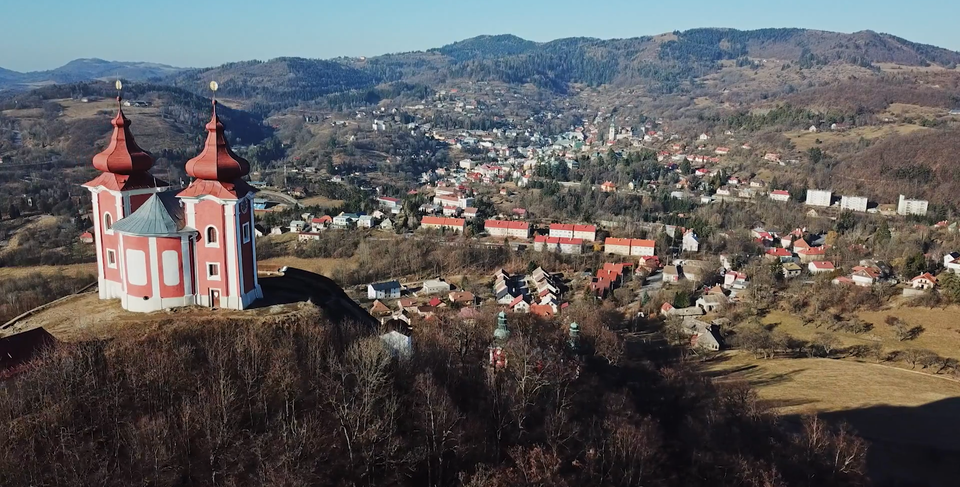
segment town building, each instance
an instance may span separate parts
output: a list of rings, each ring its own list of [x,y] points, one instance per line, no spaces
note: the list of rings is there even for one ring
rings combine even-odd
[[[401,200],[396,198],[388,197],[382,196],[384,197],[378,197],[377,201],[380,207],[387,211],[396,214],[400,212],[402,208],[402,204]]]
[[[529,223],[520,221],[498,220],[491,219],[485,221],[484,229],[490,236],[526,239],[530,237],[530,228]]]
[[[93,164],[102,174],[83,185],[92,193],[94,219],[94,238],[97,249],[98,285],[100,299],[119,299],[123,308],[130,311],[147,312],[173,307],[196,305],[244,310],[263,295],[258,282],[253,230],[253,189],[243,178],[249,174],[249,163],[232,152],[228,145],[214,102],[211,120],[206,126],[207,138],[201,154],[186,163],[186,173],[194,179],[182,192],[148,173],[155,160],[137,145],[121,107],[112,122],[113,130],[109,146],[93,158]]]
[[[424,216],[421,220],[420,225],[422,228],[436,230],[451,230],[457,232],[463,232],[465,229],[465,220],[458,218],[451,218],[428,216]]]
[[[438,294],[445,294],[450,292],[451,288],[451,284],[439,279],[430,279],[423,282],[420,292],[421,295]]]
[[[400,297],[401,293],[401,286],[399,282],[395,280],[391,281],[378,283],[368,284],[367,291],[368,299],[396,299]]]
[[[592,225],[562,224],[551,224],[549,227],[549,236],[553,237],[575,239],[579,239],[587,241],[594,241],[596,238],[596,227]]]
[[[897,209],[897,214],[902,216],[911,215],[925,216],[928,210],[928,201],[916,199],[907,199],[904,195],[900,195],[899,197]]]
[[[775,190],[770,193],[769,198],[776,201],[786,202],[790,200],[790,195],[788,191],[784,190]]]
[[[827,207],[831,206],[832,196],[832,191],[826,190],[813,190],[807,189],[805,204],[810,206]]]
[[[840,206],[841,210],[845,210],[861,212],[867,212],[868,198],[857,196],[845,196],[841,196]]]

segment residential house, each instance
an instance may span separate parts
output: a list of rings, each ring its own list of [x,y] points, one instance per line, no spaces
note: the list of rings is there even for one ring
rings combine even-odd
[[[822,246],[818,247],[810,247],[797,250],[797,254],[799,257],[801,263],[806,264],[815,261],[821,261],[825,258],[826,251],[825,247]]]
[[[717,325],[709,324],[690,316],[684,318],[682,328],[690,337],[690,343],[691,347],[712,351],[719,351],[723,345],[723,340]]]
[[[724,274],[724,282],[723,287],[734,290],[741,290],[746,289],[749,284],[749,282],[745,273],[733,271],[729,271]]]
[[[812,261],[808,263],[808,270],[811,274],[815,275],[834,272],[836,269],[833,263],[828,261]]]
[[[463,210],[462,215],[464,219],[470,220],[475,219],[477,215],[478,209],[474,207],[468,207]]]
[[[390,231],[394,230],[394,225],[393,221],[388,218],[385,218],[378,226],[381,230],[385,230]]]
[[[802,272],[802,268],[797,264],[793,262],[789,262],[782,265],[782,272],[785,278],[791,278],[799,276]]]
[[[728,298],[723,294],[710,293],[712,294],[705,294],[698,299],[695,304],[706,312],[709,313],[714,311],[725,305],[729,302]]]
[[[406,321],[398,319],[390,320],[385,322],[379,336],[383,345],[394,357],[403,358],[408,358],[413,355],[412,335],[412,331],[409,325],[409,317]]]
[[[438,294],[449,293],[451,289],[451,285],[443,280],[437,279],[431,279],[423,281],[419,294],[423,295]]]
[[[402,201],[397,198],[383,196],[376,199],[380,207],[387,211],[394,214],[398,214],[402,208]]]
[[[881,276],[881,273],[880,269],[874,266],[855,266],[851,275],[852,282],[858,286],[867,287],[871,286],[877,282]]]
[[[302,220],[294,220],[290,222],[289,227],[290,232],[298,233],[302,231],[306,226],[306,222]]]
[[[933,289],[937,284],[937,278],[929,273],[924,273],[920,275],[915,277],[910,281],[912,288],[925,290],[929,289]]]
[[[683,235],[681,250],[685,252],[699,252],[699,243],[698,238],[695,233],[691,230],[687,230]]]
[[[333,227],[341,229],[349,228],[355,226],[359,220],[360,215],[353,213],[342,213],[334,217],[333,218],[332,223]]]
[[[81,234],[79,238],[81,243],[90,244],[94,243],[94,237],[92,233],[90,232],[85,232]]]
[[[357,228],[373,228],[376,222],[373,216],[369,215],[361,215],[357,220]]]
[[[312,232],[299,232],[298,235],[298,242],[319,241],[322,233]]]
[[[665,265],[662,272],[662,281],[666,284],[679,282],[681,273],[677,265],[669,264],[671,265]]]
[[[397,280],[378,283],[368,284],[367,291],[368,295],[368,299],[395,299],[400,297],[401,293],[401,285]]]
[[[487,233],[491,236],[498,237],[504,237],[522,239],[526,239],[530,237],[530,223],[519,221],[497,220],[491,219],[485,221],[484,228]]]
[[[461,291],[457,292],[452,292],[448,294],[448,299],[452,304],[456,304],[466,306],[472,306],[476,304],[476,296],[472,293],[465,291]]]
[[[951,252],[953,253],[946,254],[943,259],[943,264],[946,270],[953,273],[960,274],[960,252]]]
[[[530,305],[525,301],[522,295],[514,298],[508,305],[511,310],[516,313],[528,313],[530,310]]]
[[[606,181],[602,184],[601,184],[600,188],[602,192],[616,192],[617,188],[615,184],[610,181]]]
[[[777,261],[783,263],[790,262],[794,262],[795,260],[793,253],[786,249],[782,248],[769,248],[765,253],[764,258],[768,260]]]
[[[788,191],[784,190],[775,190],[770,193],[769,198],[776,201],[786,202],[790,200],[790,195]]]
[[[375,317],[380,317],[392,314],[392,310],[379,300],[375,300],[370,310],[370,314]]]

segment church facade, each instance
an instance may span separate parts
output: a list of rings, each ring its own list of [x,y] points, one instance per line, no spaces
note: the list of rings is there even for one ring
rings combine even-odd
[[[99,294],[101,299],[119,299],[125,310],[143,312],[193,305],[244,310],[262,296],[257,274],[253,211],[254,189],[242,178],[249,173],[249,163],[231,151],[224,135],[224,127],[217,115],[215,101],[211,121],[206,125],[207,137],[201,154],[187,162],[186,171],[193,181],[182,190],[152,176],[149,171],[155,160],[136,144],[121,106],[112,122],[114,127],[109,146],[93,158],[93,164],[102,174],[83,185],[91,192],[94,219],[93,230],[97,254]]]

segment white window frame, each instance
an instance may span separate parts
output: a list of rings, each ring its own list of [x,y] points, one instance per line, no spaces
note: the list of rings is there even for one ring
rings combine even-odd
[[[249,243],[251,239],[250,223],[243,223],[242,226],[242,242],[245,243]]]
[[[104,212],[103,219],[103,223],[104,233],[110,235],[114,234],[112,229],[114,222],[111,212]]]
[[[205,244],[205,247],[219,248],[220,237],[219,233],[220,233],[216,226],[212,225],[209,225],[205,228],[203,236]],[[212,228],[215,233],[214,234],[216,238],[212,244],[209,238],[209,233]]]
[[[116,252],[114,249],[106,249],[106,254],[107,266],[110,268],[116,269],[118,265],[117,263]]]
[[[208,262],[206,265],[207,278],[210,280],[214,280],[218,281],[221,280],[221,271],[219,263],[214,263]],[[217,270],[215,274],[210,271],[214,269]]]

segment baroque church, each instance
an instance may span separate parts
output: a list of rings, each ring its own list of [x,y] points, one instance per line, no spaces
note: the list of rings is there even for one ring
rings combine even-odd
[[[211,120],[206,126],[207,136],[202,152],[186,163],[186,172],[194,179],[185,189],[178,188],[149,174],[154,158],[138,146],[130,130],[130,121],[124,114],[121,106],[112,122],[114,128],[108,148],[93,158],[93,166],[103,173],[85,184],[92,197],[100,299],[119,299],[124,309],[138,313],[191,305],[236,309],[245,309],[263,295],[258,281],[254,236],[253,197],[255,191],[243,178],[249,174],[250,164],[231,150],[224,135],[224,127],[217,115],[217,104],[214,99]]]

